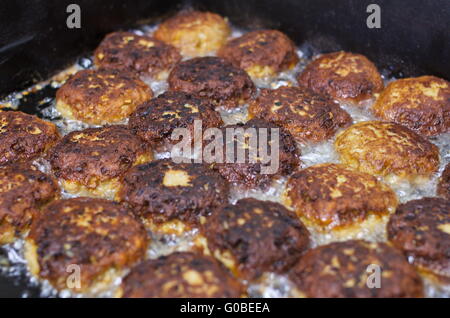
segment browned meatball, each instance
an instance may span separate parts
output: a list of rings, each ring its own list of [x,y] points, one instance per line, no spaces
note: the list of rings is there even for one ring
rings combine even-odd
[[[237,107],[251,98],[255,90],[254,84],[251,80],[247,73],[243,70],[234,66],[229,62],[221,58],[215,57],[202,57],[185,61],[180,63],[173,69],[168,78],[169,86],[171,90],[180,91],[209,98],[219,106],[230,108]]]
[[[150,161],[152,157],[151,151],[143,141],[124,126],[117,125],[98,128],[89,128],[84,130],[71,132],[62,139],[49,153],[49,159],[54,175],[61,179],[64,189],[70,193],[79,195],[96,196],[113,199],[119,185],[119,178],[134,165]]]
[[[155,231],[180,233],[193,226],[197,226],[205,216],[209,215],[213,209],[227,202],[229,191],[228,183],[216,172],[201,164],[174,163],[167,158],[136,166],[126,173],[123,178],[121,190],[119,192],[119,199],[128,203],[136,214],[143,217],[147,221],[150,228]]]
[[[441,178],[440,176],[439,182],[437,188],[437,194],[449,200],[450,200],[450,164],[447,164],[447,165],[442,173]]]
[[[48,202],[58,196],[58,186],[54,179],[38,170],[34,165],[20,163],[18,164],[13,164],[0,168],[0,244],[11,243],[14,238],[28,229],[34,217],[38,214],[41,207]]]
[[[276,30],[260,30],[246,33],[240,37],[231,40],[223,47],[219,50],[218,55],[231,61],[234,65],[243,69],[252,77],[257,78],[271,76],[283,71],[293,68],[299,60],[294,42],[289,39],[284,33]]]
[[[111,282],[116,276],[110,271],[119,271],[124,268],[131,265],[145,255],[148,240],[145,228],[127,209],[117,203],[105,200],[79,197],[71,199],[56,201],[47,206],[43,212],[33,223],[27,240],[26,253],[29,269],[34,275],[47,280],[57,289],[68,289],[67,279],[72,273],[70,265],[78,265],[81,286],[72,286],[74,291],[85,292]]]
[[[231,183],[242,186],[245,188],[264,188],[270,185],[273,180],[281,176],[288,176],[300,166],[300,152],[293,138],[290,133],[276,125],[260,119],[253,119],[244,124],[229,125],[222,128],[223,136],[223,155],[222,162],[213,163],[213,167],[225,178]],[[227,147],[234,144],[229,155],[233,158],[232,162],[227,162]],[[258,138],[258,143],[253,143],[251,138],[246,136],[254,132]],[[267,142],[259,136],[264,128],[267,132]],[[278,143],[278,156],[272,156],[277,145],[273,143],[276,139]],[[227,132],[234,132],[232,141],[227,140]],[[266,163],[262,157],[263,152],[267,154],[269,161]],[[278,128],[278,134],[279,138],[271,131]],[[267,152],[263,150],[263,145],[267,147]],[[243,154],[242,158],[239,157],[239,152]]]
[[[399,206],[395,214],[391,216],[387,229],[388,233],[388,239],[397,247],[402,250],[419,270],[450,282],[450,201],[440,198],[423,198],[418,200],[413,200]]]
[[[373,107],[374,113],[385,120],[395,122],[404,125],[422,135],[427,136],[433,136],[441,133],[450,132],[450,83],[444,80],[433,76],[421,76],[423,77],[401,79],[392,82],[388,84],[385,90],[381,93]]]
[[[376,216],[375,222],[381,221],[382,217],[394,212],[397,202],[395,193],[387,186],[371,175],[355,171],[339,164],[319,164],[302,170],[289,177],[287,188],[287,197],[297,214],[303,219],[327,232],[331,229],[347,229],[354,226],[357,233],[361,230],[357,225]]]
[[[337,242],[315,248],[307,251],[290,273],[290,278],[307,297],[320,298],[365,298],[374,297],[379,298],[396,297],[423,297],[423,284],[421,279],[414,269],[407,261],[401,252],[384,243],[372,243],[355,240]],[[379,288],[373,285],[377,280],[370,278],[378,272],[370,265],[379,267]]]
[[[101,124],[118,122],[124,120],[135,110],[137,106],[152,98],[153,94],[150,88],[133,73],[122,70],[110,69],[103,69],[99,70],[83,70],[78,72],[69,79],[56,93],[56,109],[66,118],[79,120],[89,124]]]
[[[212,257],[188,252],[177,252],[167,256],[163,256],[157,259],[145,261],[134,267],[131,271],[124,279],[122,283],[120,293],[122,297],[133,298],[234,298],[244,295],[244,290],[240,283],[236,280],[224,266]]]
[[[207,244],[209,252],[220,260],[240,278],[248,280],[255,280],[265,272],[285,273],[299,258],[308,247],[310,242],[308,230],[295,215],[280,204],[268,201],[261,201],[251,198],[239,200],[235,205],[227,205],[214,211],[202,227],[202,231],[207,240]]]
[[[30,161],[40,156],[48,150],[60,137],[57,129],[55,125],[40,119],[38,117],[20,112],[12,111],[0,111],[0,165],[5,165],[11,163]]]
[[[146,77],[153,77],[157,79],[163,79],[167,77],[168,73],[173,67],[177,63],[181,60],[181,56],[176,48],[161,41],[145,36],[140,36],[130,32],[115,32],[107,35],[101,43],[94,53],[95,63],[99,68],[109,68],[122,69],[135,72]]]
[[[322,55],[307,65],[304,71],[300,73],[297,79],[299,84],[310,88],[317,93],[324,94],[329,96],[334,99],[345,101],[358,102],[362,100],[370,98],[376,93],[380,92],[384,86],[383,81],[375,65],[363,55],[346,52],[341,51]]]
[[[221,47],[226,41],[231,31],[226,19],[214,13],[208,12],[203,12],[191,10],[185,10],[180,12],[176,15],[162,22],[154,34],[155,38],[170,44],[180,49],[183,55],[193,57],[206,55],[215,51]]]
[[[281,87],[274,90],[262,89],[259,96],[249,106],[249,118],[258,117],[273,122],[286,129],[300,142],[311,141],[316,142],[325,140],[334,135],[337,129],[347,126],[351,124],[352,119],[348,113],[339,107],[339,105],[327,97],[315,93],[309,89],[304,87]]]
[[[214,110],[212,105],[207,99],[196,97],[187,93],[186,92],[166,92],[141,105],[131,116],[129,122],[129,127],[136,133],[155,148],[162,147],[179,142],[178,140],[172,140],[171,136],[175,128],[186,128],[190,130],[193,139],[194,133],[194,120],[201,121],[202,131],[214,127],[220,127],[223,123],[219,113]]]

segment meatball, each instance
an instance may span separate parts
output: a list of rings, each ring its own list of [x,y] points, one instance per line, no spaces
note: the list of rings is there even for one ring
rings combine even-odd
[[[273,122],[288,130],[299,142],[311,141],[316,142],[322,141],[332,137],[339,128],[350,125],[352,121],[350,115],[335,102],[327,97],[315,93],[310,89],[303,87],[281,87],[274,90],[266,89],[262,89],[259,96],[249,106],[249,118],[258,117]]]
[[[163,148],[168,144],[172,144],[179,141],[172,139],[172,134],[176,128],[189,128],[192,137],[194,135],[194,120],[201,121],[201,125],[202,131],[210,128],[222,126],[223,123],[219,113],[214,110],[210,102],[206,99],[196,97],[187,93],[175,92],[166,92],[151,100],[141,105],[131,116],[129,122],[129,126],[132,130],[155,148]]]
[[[30,161],[42,155],[58,140],[60,136],[56,127],[53,123],[47,122],[38,118],[38,117],[20,112],[12,111],[0,111],[0,166],[13,163]]]
[[[309,250],[294,267],[289,276],[296,285],[307,297],[318,298],[352,298],[423,297],[423,284],[420,277],[406,259],[401,252],[384,243],[372,243],[356,240],[341,242],[336,242]]]
[[[377,217],[376,222],[380,221],[382,217],[394,211],[397,204],[396,195],[390,188],[371,175],[355,171],[339,164],[319,164],[302,170],[291,176],[288,181],[286,197],[295,210],[299,217],[327,232],[331,229],[347,229],[354,227],[358,233],[361,229],[361,222],[365,221],[374,216]]]
[[[181,55],[175,47],[158,40],[145,36],[140,36],[130,32],[115,32],[107,35],[100,45],[94,53],[95,63],[98,68],[112,68],[135,72],[145,77],[151,77],[162,80],[166,78],[173,66],[181,60]]]
[[[439,164],[439,150],[437,146],[405,127],[394,123],[381,122],[377,121],[369,121],[355,124],[338,134],[335,143],[335,147],[339,155],[342,162],[351,166],[363,172],[390,177],[395,175],[401,178],[413,180],[420,176],[427,177],[437,171]]]
[[[394,81],[387,85],[386,89],[381,93],[373,107],[373,113],[387,121],[393,121],[409,128],[424,136],[433,136],[442,133],[450,132],[450,83],[444,80],[433,76],[422,76],[422,77],[402,79]]]
[[[239,277],[246,280],[255,280],[266,272],[284,273],[297,262],[299,258],[309,246],[310,242],[308,230],[294,214],[278,203],[267,201],[261,201],[251,198],[239,200],[235,205],[227,205],[215,210],[202,227],[203,234],[206,238],[209,252],[224,263],[228,267]]]
[[[200,164],[181,163],[177,164],[168,159],[163,159],[134,167],[123,176],[122,185],[118,195],[118,199],[128,203],[136,214],[142,217],[150,228],[157,232],[178,234],[198,225],[213,210],[228,201],[229,185],[218,173],[210,169],[206,165]]]
[[[324,94],[329,96],[334,99],[342,101],[357,102],[370,98],[376,93],[380,92],[384,86],[383,81],[375,65],[363,55],[340,51],[322,55],[307,65],[304,71],[298,75],[297,79],[299,84],[310,88],[317,93]]]
[[[387,229],[389,241],[395,246],[403,251],[418,269],[422,272],[450,282],[450,201],[442,198],[422,198],[422,199],[410,201],[399,206],[395,214],[391,216]]]
[[[275,75],[280,72],[293,68],[299,60],[294,42],[289,39],[284,33],[276,30],[260,30],[246,33],[240,37],[231,40],[223,47],[219,50],[218,55],[229,60],[234,65],[243,69],[253,78],[258,78]]]
[[[0,167],[0,244],[4,244],[12,242],[14,238],[26,231],[29,227],[33,219],[39,212],[42,206],[58,196],[58,187],[56,181],[51,177],[38,170],[34,165],[23,163],[16,163],[4,167]]]
[[[437,188],[437,194],[447,199],[448,200],[450,200],[450,164],[447,164],[447,165],[442,173],[441,178],[440,176],[439,182]]]
[[[92,125],[118,122],[124,120],[135,110],[137,106],[150,99],[153,94],[150,88],[134,74],[123,70],[111,69],[101,69],[99,70],[83,70],[78,72],[69,79],[56,93],[56,108],[65,118],[79,120]]]
[[[170,90],[180,91],[208,98],[220,107],[231,108],[237,107],[250,99],[255,91],[255,87],[247,73],[243,70],[234,66],[229,62],[221,58],[215,57],[203,57],[196,58],[179,63],[172,71],[169,76],[168,81]]]
[[[238,185],[244,188],[267,188],[273,180],[283,176],[289,175],[300,166],[300,151],[290,133],[274,124],[260,119],[253,119],[244,124],[229,125],[222,128],[223,144],[223,156],[222,161],[213,163],[213,168],[217,170],[221,175],[231,183]],[[267,131],[267,140],[261,137],[262,131]],[[274,129],[278,130],[277,136]],[[227,157],[234,159],[229,161]],[[278,150],[278,155],[276,155],[276,150]],[[226,137],[231,133],[230,137]]]
[[[180,50],[183,55],[192,57],[199,56],[203,56],[218,50],[226,41],[231,32],[227,20],[216,14],[209,12],[202,12],[190,10],[185,10],[170,18],[161,23],[155,32],[154,37],[159,40],[163,41],[174,46]]]
[[[236,298],[244,295],[244,290],[242,286],[230,273],[224,266],[212,257],[188,252],[177,252],[167,256],[163,256],[157,259],[145,261],[134,267],[128,275],[123,280],[119,293],[122,297],[133,298],[232,298]]]
[[[118,125],[98,128],[89,128],[84,130],[71,132],[62,139],[49,153],[49,160],[55,176],[61,179],[63,188],[69,193],[88,196],[96,196],[113,199],[119,185],[119,180],[132,166],[150,161],[153,154],[143,141],[124,126]]]
[[[144,227],[126,208],[115,202],[99,199],[79,197],[65,200],[59,200],[49,204],[32,225],[27,241],[25,253],[29,268],[32,274],[43,279],[49,280],[52,285],[59,290],[70,288],[77,292],[87,292],[95,289],[99,290],[107,286],[121,270],[144,257],[148,241],[147,234]],[[79,285],[69,280],[74,273],[79,274]],[[79,267],[77,273],[74,265]],[[71,287],[69,283],[74,283]]]

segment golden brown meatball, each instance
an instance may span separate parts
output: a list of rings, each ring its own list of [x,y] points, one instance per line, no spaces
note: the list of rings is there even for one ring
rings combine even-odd
[[[418,177],[428,177],[437,171],[439,164],[439,150],[437,146],[405,127],[397,124],[377,121],[359,122],[337,135],[335,146],[342,162],[366,173],[391,177],[395,175],[401,178],[405,178],[412,181]]]
[[[126,126],[117,125],[98,128],[89,128],[84,130],[71,132],[63,138],[49,153],[49,159],[53,172],[62,182],[63,188],[69,193],[88,196],[96,196],[113,199],[120,183],[119,179],[133,166],[150,161],[153,157],[151,150],[140,138],[132,133]]]
[[[97,67],[104,68],[112,68],[125,70],[135,72],[145,77],[152,77],[158,79],[165,79],[174,65],[180,61],[181,56],[176,48],[156,39],[144,36],[140,36],[130,32],[115,32],[107,35],[101,43],[94,53],[95,63]]]
[[[146,250],[148,239],[145,228],[133,215],[129,210],[117,203],[101,199],[79,197],[65,200],[59,200],[49,204],[32,225],[27,241],[25,256],[31,273],[37,277],[49,280],[52,285],[59,290],[73,287],[72,290],[78,292],[84,292],[103,288],[117,277],[114,274],[144,257]],[[80,287],[68,279],[75,273],[79,274]],[[79,266],[79,273],[75,270],[73,265]],[[75,285],[69,286],[69,282]]]
[[[253,78],[258,78],[275,75],[280,72],[293,68],[299,60],[294,42],[289,39],[284,33],[276,30],[260,30],[246,33],[240,37],[231,40],[223,47],[219,50],[218,55],[231,61],[234,65],[243,69]]]
[[[0,168],[0,244],[10,243],[19,235],[28,229],[33,219],[39,212],[42,206],[58,196],[58,187],[56,181],[51,177],[41,172],[33,165],[22,163],[17,164],[13,164]]]
[[[423,297],[423,284],[420,277],[406,259],[401,252],[384,243],[372,243],[356,240],[341,242],[336,242],[309,250],[301,259],[291,272],[290,277],[300,291],[305,293],[307,297],[318,298],[374,298]],[[375,266],[380,269],[379,288],[370,284],[376,283],[376,279],[370,279],[369,275],[376,275],[377,271],[369,266]]]
[[[224,266],[212,257],[188,252],[177,252],[167,256],[163,256],[157,259],[145,261],[134,267],[128,275],[123,280],[119,293],[120,296],[130,298],[234,298],[242,296],[244,292],[243,286],[236,280]]]
[[[151,89],[134,74],[123,70],[107,69],[99,70],[83,70],[78,72],[69,79],[56,93],[56,109],[66,118],[79,120],[89,124],[101,124],[118,122],[124,120],[135,110],[137,106],[150,99],[153,95]]]
[[[363,55],[340,51],[323,55],[311,62],[297,78],[299,84],[310,88],[317,93],[328,95],[332,98],[343,101],[358,102],[372,97],[374,93],[380,92],[384,86],[383,81],[375,65]]]
[[[154,34],[155,38],[172,45],[179,49],[183,55],[191,57],[199,56],[203,56],[218,50],[226,41],[231,32],[227,20],[216,14],[209,12],[191,11],[185,10],[161,23]]]
[[[0,111],[0,165],[4,165],[12,163],[31,161],[45,153],[60,137],[56,126],[52,123],[42,120],[35,116],[26,114],[21,112],[11,111]]]
[[[450,132],[450,83],[444,80],[433,76],[422,76],[422,77],[402,79],[389,83],[383,92],[381,93],[373,107],[373,113],[387,121],[393,121],[409,128],[424,136],[433,136],[442,133]]]
[[[372,218],[373,223],[378,223],[382,217],[394,212],[397,202],[395,193],[387,186],[381,182],[375,177],[365,173],[358,172],[343,165],[327,163],[309,167],[296,173],[289,178],[286,193],[288,204],[293,206],[298,216],[307,223],[318,227],[319,231],[346,230],[346,234],[350,231],[361,232],[361,223]]]
[[[437,188],[437,194],[447,199],[448,200],[450,200],[450,164],[447,164],[447,165],[442,173],[441,178],[440,176],[439,182]]]
[[[309,89],[304,87],[283,87],[274,90],[262,89],[259,96],[249,105],[249,118],[255,117],[262,118],[268,121],[273,122],[286,129],[300,142],[311,141],[316,142],[325,140],[334,135],[337,129],[350,125],[352,120],[349,114],[338,106],[339,105],[327,97],[315,93]]]

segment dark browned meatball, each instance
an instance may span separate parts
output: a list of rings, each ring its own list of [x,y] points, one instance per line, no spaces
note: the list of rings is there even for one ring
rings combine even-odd
[[[437,188],[437,194],[449,200],[450,200],[450,164],[447,164],[447,165],[442,173],[441,178],[440,176],[439,182]]]
[[[423,297],[423,285],[420,277],[406,259],[401,252],[384,243],[372,243],[355,240],[336,242],[309,250],[292,270],[289,276],[296,285],[298,289],[308,297],[317,298],[365,298],[374,297],[378,298],[395,297]],[[376,288],[377,279],[379,283],[379,288]],[[375,268],[379,268],[378,272]]]

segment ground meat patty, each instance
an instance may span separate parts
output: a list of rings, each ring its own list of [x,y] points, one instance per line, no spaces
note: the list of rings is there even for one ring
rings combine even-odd
[[[286,129],[300,142],[311,141],[316,142],[325,140],[334,135],[337,129],[350,125],[352,120],[349,114],[338,106],[339,105],[327,97],[315,93],[310,89],[303,87],[281,87],[274,90],[266,89],[262,89],[259,96],[249,106],[249,118],[258,117],[273,122]]]
[[[177,252],[167,256],[163,256],[157,259],[145,261],[133,268],[129,274],[124,278],[121,288],[121,297],[142,298],[234,298],[239,297],[244,294],[244,290],[240,284],[221,263],[211,257],[188,252]]]
[[[447,199],[448,200],[450,200],[450,164],[447,164],[447,165],[442,173],[441,178],[440,176],[439,182],[437,188],[437,194]]]
[[[244,124],[229,125],[222,128],[223,142],[223,152],[222,161],[213,163],[213,168],[217,170],[221,175],[231,183],[242,186],[245,188],[264,188],[270,185],[273,180],[281,176],[288,176],[300,166],[300,152],[293,138],[290,133],[276,125],[260,119],[253,119]],[[227,162],[227,146],[235,145],[230,150],[230,158],[233,158],[232,162]],[[260,137],[261,132],[264,128],[267,132],[267,141]],[[229,143],[227,139],[227,131],[234,132],[233,137]],[[274,141],[278,142],[278,156],[273,156],[276,145]],[[253,135],[258,137],[258,143],[250,141],[253,139],[247,136]],[[278,129],[279,139],[272,133],[272,129]],[[263,154],[267,154],[269,162],[264,161]],[[242,158],[239,157],[239,152],[243,154]],[[264,146],[268,149],[264,152]]]
[[[218,55],[229,60],[234,65],[243,69],[252,77],[257,78],[268,76],[272,76],[280,72],[293,68],[299,60],[294,42],[289,39],[284,33],[276,30],[259,30],[246,33],[240,37],[230,40],[218,53]]]
[[[52,285],[58,289],[68,289],[67,280],[68,276],[72,274],[68,266],[78,264],[81,286],[73,290],[79,292],[86,291],[98,284],[107,282],[109,270],[119,270],[132,264],[145,256],[148,239],[144,226],[125,208],[117,203],[101,199],[79,197],[71,199],[56,201],[48,205],[32,225],[27,241],[26,256],[30,270],[33,274],[41,278],[49,280]]]
[[[316,298],[363,298],[374,297],[378,298],[395,297],[423,297],[423,285],[421,279],[414,269],[407,261],[401,252],[384,243],[372,243],[355,240],[336,242],[309,250],[300,260],[290,273],[290,278],[306,296]],[[376,288],[377,276],[379,272],[379,278],[380,288]],[[371,265],[381,269],[378,273]]]
[[[338,100],[356,102],[373,97],[374,93],[380,92],[384,86],[383,81],[375,65],[363,55],[340,51],[322,55],[307,65],[304,71],[299,74],[297,79],[299,84],[310,88],[317,93],[324,94]]]
[[[432,174],[437,171],[439,164],[439,150],[437,146],[405,127],[394,123],[381,122],[377,121],[369,121],[355,124],[348,128],[337,136],[335,143],[335,147],[339,155],[342,162],[351,166],[363,172],[379,175],[388,176],[394,175],[412,180],[419,176],[424,177],[428,177]]]
[[[17,163],[0,168],[0,244],[10,243],[17,236],[21,233],[27,230],[33,219],[39,212],[41,206],[58,196],[58,187],[56,181],[51,177],[38,170],[35,166],[23,163]]]
[[[130,32],[115,32],[107,35],[100,45],[94,53],[95,63],[99,68],[108,68],[123,69],[135,72],[146,77],[153,77],[157,79],[164,79],[175,64],[181,60],[181,56],[176,48],[161,41],[145,36],[140,36]]]
[[[48,150],[60,137],[56,126],[52,123],[42,120],[35,116],[26,114],[21,112],[11,111],[0,111],[0,165],[5,165],[11,163],[30,161],[40,156]]]
[[[188,226],[197,226],[203,217],[207,216],[215,208],[227,202],[229,191],[228,183],[219,174],[203,164],[174,163],[169,159],[164,159],[137,166],[133,168],[125,174],[119,194],[119,200],[124,201],[131,205],[135,213],[148,221],[150,226],[155,225],[157,230],[165,231],[164,223],[172,221],[180,221]]]
[[[197,56],[203,56],[212,53],[220,48],[226,41],[231,32],[231,30],[226,19],[214,13],[208,12],[203,12],[192,10],[185,10],[172,17],[162,22],[154,34],[155,38],[170,44],[180,49],[183,55],[192,57]]]
[[[68,192],[80,195],[99,196],[112,199],[119,185],[119,178],[134,165],[150,161],[152,157],[151,149],[137,136],[132,133],[126,126],[116,125],[97,128],[89,128],[84,130],[71,132],[63,138],[49,153],[49,160],[54,174],[63,181],[63,186]]]
[[[213,109],[214,106],[206,99],[197,97],[183,92],[165,92],[157,97],[141,105],[131,116],[129,122],[129,127],[138,135],[154,147],[160,147],[165,144],[170,144],[180,142],[172,139],[172,134],[176,128],[185,128],[189,129],[192,138],[194,138],[194,120],[201,121],[202,132],[209,128],[222,126],[223,123],[219,113]]]
[[[168,80],[170,90],[181,91],[209,98],[219,106],[230,108],[238,107],[241,104],[250,99],[255,91],[255,87],[247,73],[243,70],[234,66],[230,62],[218,57],[203,57],[191,59],[180,63],[171,71]]]
[[[122,70],[110,69],[101,69],[99,70],[83,70],[78,72],[69,79],[56,93],[56,108],[65,118],[78,120],[94,125],[117,122],[125,119],[135,110],[137,106],[152,98],[153,94],[150,88],[133,73]]]
[[[357,225],[372,216],[381,217],[394,212],[397,202],[395,193],[386,185],[381,182],[374,176],[352,170],[343,165],[329,163],[311,166],[296,173],[289,178],[287,186],[287,196],[299,217],[306,219],[311,223],[328,232],[331,229],[339,229]]]
[[[444,278],[450,281],[450,201],[440,198],[423,198],[418,200],[413,200],[399,206],[395,214],[391,216],[387,229],[388,234],[388,238],[393,244],[404,252],[413,263],[417,267],[422,271]]]
[[[392,121],[404,125],[422,135],[427,136],[433,136],[441,133],[450,132],[450,84],[445,80],[432,76],[421,76],[423,77],[401,79],[389,83],[385,90],[381,93],[376,102],[373,106],[373,110],[376,115],[387,121]]]
[[[284,273],[294,264],[308,247],[310,242],[308,230],[294,214],[278,203],[267,201],[261,201],[251,198],[239,200],[235,205],[227,205],[218,209],[208,218],[202,227],[202,231],[207,240],[208,248],[212,255],[219,259],[239,277],[248,280],[256,279],[266,272]]]

